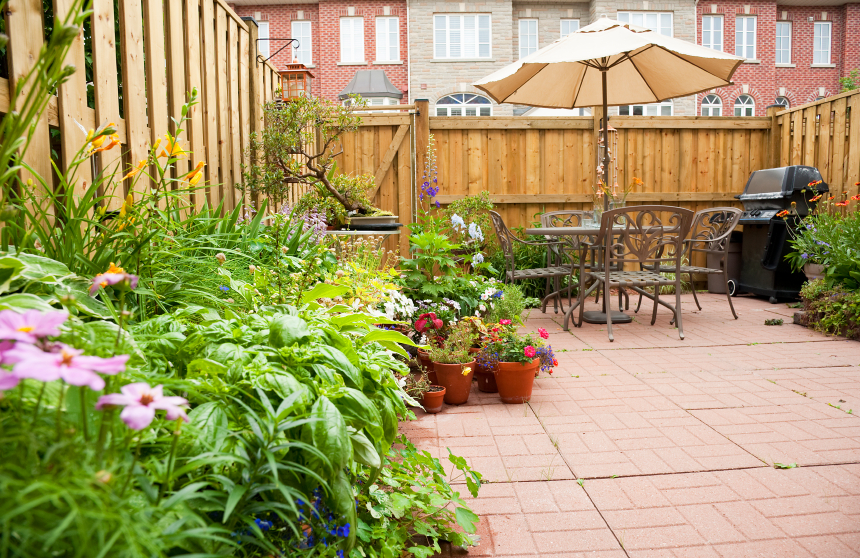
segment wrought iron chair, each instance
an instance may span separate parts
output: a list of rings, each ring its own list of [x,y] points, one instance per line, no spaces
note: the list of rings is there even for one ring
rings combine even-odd
[[[519,280],[544,278],[548,280],[565,276],[571,276],[573,271],[573,265],[569,263],[565,265],[553,265],[558,262],[549,259],[547,268],[517,269],[513,249],[514,242],[526,245],[535,246],[559,247],[561,242],[531,242],[522,240],[516,237],[505,224],[500,214],[494,211],[489,211],[490,216],[505,259],[505,283],[512,283]],[[542,312],[546,312],[547,296],[542,302]],[[555,296],[558,303],[560,300],[560,294],[556,291]]]
[[[541,215],[541,224],[542,228],[557,227],[582,227],[584,219],[593,219],[593,212],[577,210],[558,210],[560,211],[547,212]],[[559,236],[558,240],[562,246],[548,246],[548,257],[562,265],[566,260],[576,267],[574,260],[572,256],[579,253],[581,237],[577,236]],[[629,296],[625,290],[619,289],[619,312],[624,307],[629,308]],[[566,290],[568,294],[568,305],[572,304],[571,299],[572,289],[579,287],[579,280],[570,282]],[[598,287],[595,291],[595,303],[599,300],[601,291]],[[547,279],[547,297],[550,293],[549,288],[549,279]],[[555,287],[557,292],[559,291],[558,280],[556,280]],[[558,299],[554,305],[557,314]],[[587,263],[586,268],[590,270],[591,266]],[[595,237],[598,231],[594,229]],[[552,237],[546,236],[548,241]]]
[[[586,296],[599,285],[608,293],[611,288],[628,288],[655,301],[651,323],[656,323],[657,305],[661,304],[672,310],[679,332],[680,338],[684,339],[681,315],[681,263],[684,252],[683,240],[690,230],[693,212],[682,208],[666,206],[637,206],[606,211],[602,217],[601,226],[594,243],[583,242],[580,254],[580,280],[584,286],[589,280],[595,283],[587,290],[580,288],[579,327],[583,320],[583,303]],[[597,248],[597,257],[602,260],[601,268],[586,272],[585,259],[591,248]],[[676,302],[674,307],[660,299],[660,286],[674,285]],[[612,312],[606,311],[608,339],[614,341],[612,326]],[[671,279],[662,275],[656,269],[671,268],[676,275]],[[642,288],[655,287],[653,296]],[[638,271],[625,271],[625,267],[636,267]]]
[[[728,287],[727,260],[731,234],[736,227],[743,210],[731,207],[723,207],[698,211],[693,217],[689,238],[684,240],[684,261],[689,262],[693,261],[694,254],[698,253],[706,255],[713,254],[719,256],[718,268],[702,267],[690,265],[682,265],[679,273],[688,275],[692,284],[694,274],[722,274],[726,284],[726,293],[728,302],[734,318],[738,319]],[[673,273],[675,269],[660,265],[659,271],[665,273]],[[698,309],[702,310],[694,287],[693,296]],[[636,309],[637,313],[642,300],[641,294]]]

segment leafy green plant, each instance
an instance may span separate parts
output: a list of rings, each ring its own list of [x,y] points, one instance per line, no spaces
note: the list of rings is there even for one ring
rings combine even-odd
[[[487,321],[497,323],[501,320],[510,320],[515,323],[519,324],[523,324],[522,315],[526,308],[526,300],[522,290],[517,284],[508,284],[501,287],[503,295],[495,304],[495,307],[491,310],[487,316]]]
[[[468,363],[474,360],[470,350],[478,339],[478,335],[467,321],[460,321],[452,326],[448,335],[443,341],[434,338],[430,340],[428,352],[431,361],[446,364],[463,364]]]
[[[839,77],[840,93],[851,91],[860,88],[860,70],[856,69],[852,69],[847,76]]]
[[[801,323],[824,333],[835,335],[843,335],[850,339],[860,339],[860,291],[846,289],[843,285],[829,286],[827,280],[814,280],[804,284],[800,294],[803,304],[804,311]]]

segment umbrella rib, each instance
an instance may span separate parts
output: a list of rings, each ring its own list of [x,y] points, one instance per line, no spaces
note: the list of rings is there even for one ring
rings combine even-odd
[[[713,76],[714,74],[703,68],[697,64],[693,63],[674,52],[666,48],[661,45],[657,45],[652,43],[648,47],[637,53],[632,56],[628,56],[628,58],[640,74],[642,76],[641,72],[633,59],[636,56],[640,54],[645,52],[651,48],[658,48],[687,63],[692,65],[701,70]],[[649,83],[645,80],[643,75],[643,80],[651,91],[658,100],[659,103],[665,100],[671,99],[674,97],[669,97],[665,99],[658,98],[651,87]],[[701,92],[710,90],[720,86],[716,86],[707,88],[695,93],[690,94],[697,94]],[[725,86],[733,83],[728,80],[721,78],[725,82]],[[741,64],[744,60],[740,60],[735,64],[735,68]],[[713,77],[719,77],[718,75]]]
[[[641,72],[641,71],[636,64],[634,57],[628,57],[634,67],[642,78],[644,82],[656,100],[655,102],[659,102],[663,100],[658,97],[650,85],[645,77]],[[643,52],[649,49],[647,48],[642,51]]]

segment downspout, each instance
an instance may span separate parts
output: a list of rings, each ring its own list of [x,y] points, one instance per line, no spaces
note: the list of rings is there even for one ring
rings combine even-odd
[[[407,85],[408,91],[407,104],[413,104],[411,74],[411,44],[410,21],[410,4],[409,0],[406,0],[407,34],[407,49],[406,53],[407,75]]]

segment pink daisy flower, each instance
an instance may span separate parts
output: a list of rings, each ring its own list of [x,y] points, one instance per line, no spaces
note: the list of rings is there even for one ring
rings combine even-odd
[[[176,396],[163,396],[163,385],[152,387],[144,382],[125,385],[121,388],[121,392],[100,396],[95,409],[101,409],[107,406],[125,406],[119,417],[133,430],[141,430],[149,426],[154,419],[156,410],[165,410],[167,420],[174,420],[181,417],[186,422],[190,422],[183,407],[188,405],[187,399]]]

